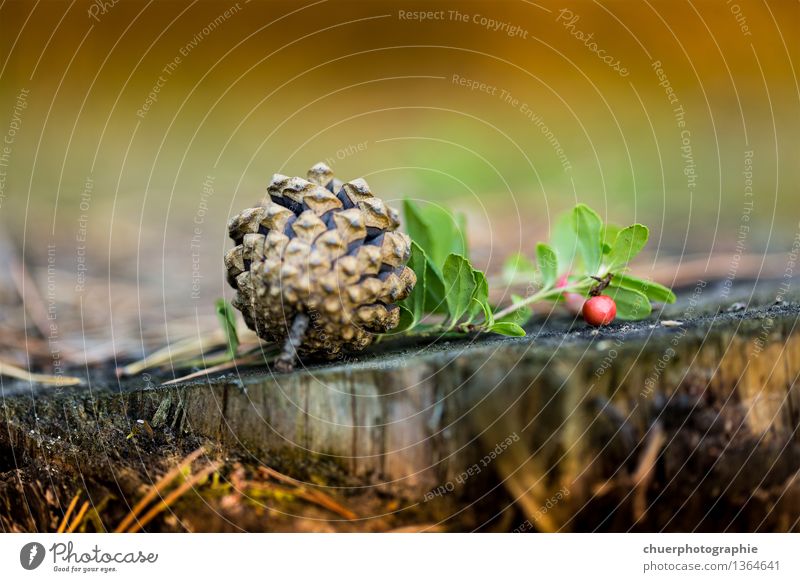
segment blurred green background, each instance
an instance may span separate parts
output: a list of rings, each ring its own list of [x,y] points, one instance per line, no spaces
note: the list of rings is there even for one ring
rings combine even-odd
[[[581,200],[612,222],[642,221],[653,229],[653,255],[692,252],[728,259],[747,224],[744,245],[749,252],[786,251],[799,228],[800,96],[797,79],[799,3],[754,1],[442,2],[76,1],[6,1],[0,5],[0,131],[7,139],[1,165],[0,220],[33,260],[44,260],[47,240],[58,244],[58,267],[73,274],[85,251],[89,277],[132,271],[175,288],[187,299],[192,277],[202,268],[203,296],[216,297],[225,289],[221,267],[227,218],[259,200],[273,172],[301,174],[315,161],[327,159],[341,178],[366,177],[375,191],[392,201],[407,196],[467,211],[478,262],[483,266],[515,250],[531,252],[555,214]]]

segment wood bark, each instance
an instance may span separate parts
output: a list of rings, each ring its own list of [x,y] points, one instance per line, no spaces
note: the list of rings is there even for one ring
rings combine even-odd
[[[357,360],[303,368],[281,376],[262,368],[181,385],[159,386],[156,377],[116,384],[99,370],[90,387],[59,390],[3,382],[3,427],[0,431],[0,500],[5,529],[46,529],[54,518],[34,502],[26,511],[10,507],[77,477],[102,484],[118,496],[134,496],[166,460],[203,441],[225,456],[234,453],[254,465],[265,462],[301,479],[326,471],[344,499],[366,494],[396,501],[402,525],[422,522],[453,530],[492,529],[524,531],[723,531],[797,531],[800,514],[800,423],[798,303],[787,300],[775,304],[776,286],[740,289],[722,302],[719,287],[708,285],[686,290],[681,301],[650,320],[595,331],[561,316],[535,320],[524,339],[481,336],[463,341],[399,346],[390,342]],[[125,439],[139,420],[147,421],[155,436]],[[11,477],[37,466],[37,479]],[[736,310],[737,296],[751,299],[747,310]]]

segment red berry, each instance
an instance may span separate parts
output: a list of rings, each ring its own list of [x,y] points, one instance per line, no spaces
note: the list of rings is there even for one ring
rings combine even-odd
[[[589,325],[596,326],[602,326],[610,324],[616,318],[616,304],[612,298],[604,295],[599,295],[588,299],[583,306],[582,313],[585,320]]]

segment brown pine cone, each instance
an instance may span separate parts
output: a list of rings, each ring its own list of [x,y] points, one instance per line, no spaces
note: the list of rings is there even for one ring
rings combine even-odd
[[[344,183],[334,179],[330,168],[321,162],[309,170],[307,178],[274,175],[263,204],[243,211],[229,222],[229,232],[236,245],[224,256],[229,282],[237,291],[232,304],[241,311],[248,326],[266,341],[285,342],[285,352],[280,360],[283,369],[290,369],[296,353],[334,359],[344,352],[359,351],[368,346],[377,334],[385,333],[398,325],[400,311],[396,304],[410,294],[416,282],[416,274],[404,265],[410,256],[410,238],[398,230],[399,214],[374,195],[363,178]]]

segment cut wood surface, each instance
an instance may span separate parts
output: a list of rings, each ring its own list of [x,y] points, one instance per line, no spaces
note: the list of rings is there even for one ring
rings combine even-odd
[[[701,284],[680,290],[679,301],[641,322],[615,324],[598,332],[559,313],[537,318],[528,327],[529,337],[516,339],[482,336],[457,341],[383,342],[369,353],[331,365],[313,365],[282,376],[265,369],[251,369],[161,387],[170,378],[144,375],[119,383],[105,369],[94,370],[84,386],[54,388],[3,379],[3,425],[0,435],[0,522],[5,530],[47,530],[57,523],[78,488],[85,487],[94,504],[113,498],[102,511],[125,516],[143,492],[185,453],[203,444],[220,463],[238,463],[246,471],[263,463],[354,508],[357,520],[278,508],[275,496],[259,501],[271,511],[262,520],[228,511],[224,503],[198,492],[193,502],[144,528],[159,531],[225,529],[372,530],[390,529],[558,531],[627,530],[796,531],[800,517],[800,424],[798,297],[772,281],[758,285],[738,283],[729,294],[722,283]]]

